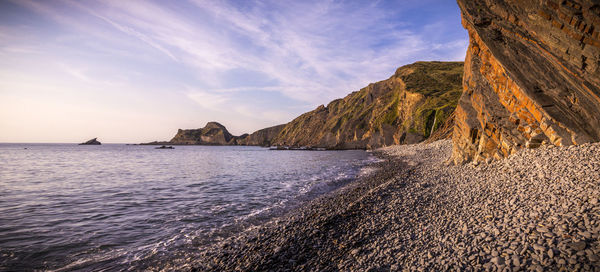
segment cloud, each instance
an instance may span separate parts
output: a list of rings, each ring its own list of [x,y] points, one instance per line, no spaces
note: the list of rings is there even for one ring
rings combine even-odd
[[[116,90],[154,97],[171,97],[177,105],[196,106],[211,112],[208,116],[217,118],[224,111],[235,113],[222,118],[239,118],[238,124],[247,128],[286,122],[294,116],[364,87],[369,83],[388,78],[401,65],[420,60],[459,60],[463,58],[468,39],[461,27],[458,10],[452,2],[456,27],[451,26],[445,17],[419,17],[417,13],[440,3],[424,1],[335,1],[331,0],[293,1],[260,0],[228,1],[189,0],[185,1],[79,1],[63,0],[47,1],[17,0],[10,2],[36,15],[18,24],[0,23],[0,54],[23,66],[22,72],[27,74],[23,54],[40,54],[53,63],[69,78],[104,89],[104,96],[119,96]],[[190,114],[205,115],[186,108]],[[36,63],[37,58],[29,58],[27,63]],[[112,82],[119,82],[119,88],[113,87]]]
[[[223,112],[227,110],[222,106],[225,102],[229,101],[228,95],[217,94],[201,91],[195,90],[191,90],[187,95],[188,97],[199,105],[206,109],[210,109],[211,110]]]
[[[85,74],[85,72],[81,69],[75,69],[77,68],[71,66],[64,63],[59,63],[59,65],[65,72],[74,77],[82,81],[88,82],[88,83],[93,81]]]
[[[155,42],[150,38],[144,34],[137,31],[131,27],[123,26],[105,17],[96,14],[90,11],[92,13],[99,18],[107,22],[119,30],[127,34],[135,37],[146,43],[152,47],[160,51],[175,61],[178,61],[176,57],[168,50],[159,44]]]
[[[415,56],[428,54],[427,50],[437,50],[450,45],[437,43],[428,43],[425,37],[408,28],[402,27],[403,23],[395,18],[388,18],[389,12],[375,3],[359,6],[351,3],[332,1],[292,2],[283,4],[277,1],[250,1],[246,7],[241,7],[235,2],[193,0],[192,5],[196,16],[177,14],[175,8],[150,2],[128,1],[109,1],[97,3],[90,7],[89,3],[71,2],[66,3],[104,21],[119,31],[138,39],[159,51],[174,61],[184,63],[195,70],[195,75],[212,89],[223,89],[229,83],[217,80],[230,70],[237,69],[261,72],[281,84],[272,87],[289,97],[301,101],[317,104],[357,89],[369,82],[382,79],[390,75],[399,64],[412,61]],[[32,7],[50,14],[49,8],[40,7],[41,3],[27,3]],[[423,27],[427,34],[441,23],[433,23]],[[51,17],[66,21],[61,15],[53,13]]]

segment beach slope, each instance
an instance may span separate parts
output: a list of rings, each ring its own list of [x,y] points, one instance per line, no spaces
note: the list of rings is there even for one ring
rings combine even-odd
[[[385,160],[375,165],[379,170],[361,178],[332,194],[320,198],[279,219],[229,239],[209,249],[202,249],[202,256],[189,266],[198,271],[302,271],[310,270],[327,271],[376,271],[396,270],[427,271],[447,269],[472,270],[517,268],[537,270],[591,270],[600,268],[600,207],[598,203],[600,196],[600,143],[566,147],[543,146],[534,150],[522,150],[504,160],[486,163],[448,166],[453,144],[448,140],[431,143],[389,147],[376,151]]]

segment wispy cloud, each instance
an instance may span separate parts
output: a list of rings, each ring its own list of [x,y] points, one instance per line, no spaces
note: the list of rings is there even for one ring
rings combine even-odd
[[[227,111],[227,109],[223,107],[223,104],[229,100],[228,96],[221,94],[210,93],[202,91],[192,90],[187,93],[188,97],[204,108],[216,111],[223,112]]]
[[[65,3],[101,19],[119,31],[136,38],[163,53],[174,61],[180,60],[196,70],[197,76],[213,89],[222,89],[231,82],[219,82],[218,77],[232,69],[257,70],[279,82],[279,91],[294,99],[314,103],[340,96],[376,79],[382,79],[389,74],[400,64],[412,61],[415,56],[427,54],[429,50],[435,50],[449,45],[427,42],[426,38],[413,30],[402,27],[402,21],[389,21],[388,12],[374,3],[358,6],[348,3],[333,1],[299,2],[283,3],[278,1],[250,2],[243,8],[227,2],[193,0],[192,4],[199,18],[189,14],[183,16],[168,6],[160,6],[156,3],[136,1],[108,1],[95,4],[72,2]],[[62,22],[70,21],[40,3],[26,2],[29,6]],[[425,30],[436,28],[435,24],[430,24]]]
[[[64,63],[59,63],[59,66],[68,74],[78,79],[88,83],[92,81],[85,73],[83,70],[79,69],[77,69],[71,66]]]
[[[93,14],[99,18],[105,21],[117,29],[142,41],[165,54],[175,61],[178,61],[176,57],[168,50],[159,44],[149,37],[144,34],[137,31],[133,28],[126,26],[121,25],[103,16],[95,14],[96,13],[89,11]]]
[[[398,66],[420,60],[458,60],[464,57],[467,37],[461,31],[458,8],[448,5],[456,14],[452,16],[455,26],[449,30],[447,18],[441,15],[429,18],[414,17],[415,10],[425,12],[428,6],[441,4],[424,1],[281,1],[271,0],[225,1],[193,0],[172,2],[154,1],[125,1],[113,0],[84,2],[68,0],[46,1],[20,0],[12,2],[60,26],[42,44],[31,35],[18,41],[13,30],[24,25],[7,25],[0,23],[2,54],[54,52],[68,75],[90,83],[103,81],[100,77],[125,77],[136,91],[141,85],[159,81],[161,85],[155,84],[148,91],[158,92],[159,88],[176,93],[205,109],[215,112],[225,106],[250,119],[276,123],[290,121],[285,119],[358,89],[369,83],[389,77]],[[90,66],[101,65],[103,69],[75,69],[73,63],[78,63],[88,59]],[[265,108],[257,109],[243,103],[249,100]],[[261,94],[260,98],[252,98],[251,93]],[[240,94],[246,96],[246,101],[239,100]]]

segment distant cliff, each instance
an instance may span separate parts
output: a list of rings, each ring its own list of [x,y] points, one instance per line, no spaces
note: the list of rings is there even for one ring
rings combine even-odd
[[[251,134],[244,134],[240,136],[235,136],[228,132],[225,126],[217,122],[208,122],[205,127],[196,129],[179,129],[174,137],[169,141],[157,141],[148,143],[144,143],[148,145],[164,145],[168,144],[173,145],[241,145],[264,146],[268,146],[271,144],[271,140],[280,132],[284,125],[275,126],[259,130]]]
[[[438,129],[454,111],[462,90],[461,86],[463,69],[463,62],[418,62],[398,68],[393,77],[370,85],[341,99],[334,100],[326,106],[322,105],[310,112],[303,114],[287,124],[271,143],[277,145],[323,147],[333,149],[353,149],[374,148],[395,144],[416,143],[425,139]]]
[[[209,122],[204,128],[196,129],[179,130],[173,139],[167,142],[154,142],[149,144],[198,145],[247,145],[268,146],[272,145],[296,147],[315,147],[331,149],[356,149],[375,148],[397,144],[416,143],[422,141],[432,135],[437,139],[449,137],[452,126],[452,115],[462,91],[461,87],[463,68],[463,62],[418,62],[398,68],[393,76],[386,80],[371,84],[366,87],[343,98],[332,101],[326,106],[322,105],[312,111],[305,113],[288,123],[259,130],[249,135],[235,136],[231,135],[224,126],[216,122]]]
[[[470,42],[465,63],[464,92],[457,107],[453,137],[453,159],[455,163],[492,158],[501,158],[527,147],[532,148],[544,143],[560,146],[578,144],[600,140],[600,3],[592,0],[551,0],[529,1],[503,0],[458,0],[462,13],[463,25],[469,32]]]
[[[225,127],[219,123],[215,122],[208,122],[205,127],[197,129],[179,129],[177,134],[167,143],[177,145],[237,145],[239,140],[246,138],[249,135],[235,136],[231,135]]]
[[[283,125],[279,125],[262,129],[255,132],[249,135],[243,139],[238,140],[238,144],[242,145],[265,146],[270,146],[274,137],[276,137],[281,131],[284,128],[285,124],[281,124]]]

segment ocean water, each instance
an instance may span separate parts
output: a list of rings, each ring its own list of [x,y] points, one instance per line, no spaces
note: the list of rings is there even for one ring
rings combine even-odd
[[[112,144],[97,146],[81,146],[70,144],[0,144],[0,270],[28,270],[87,271],[140,270],[164,267],[182,260],[191,260],[200,248],[278,216],[304,202],[342,186],[357,176],[362,168],[375,159],[368,153],[363,151],[273,151],[258,147],[222,146],[177,146],[172,150],[162,150],[149,146],[135,146]]]

